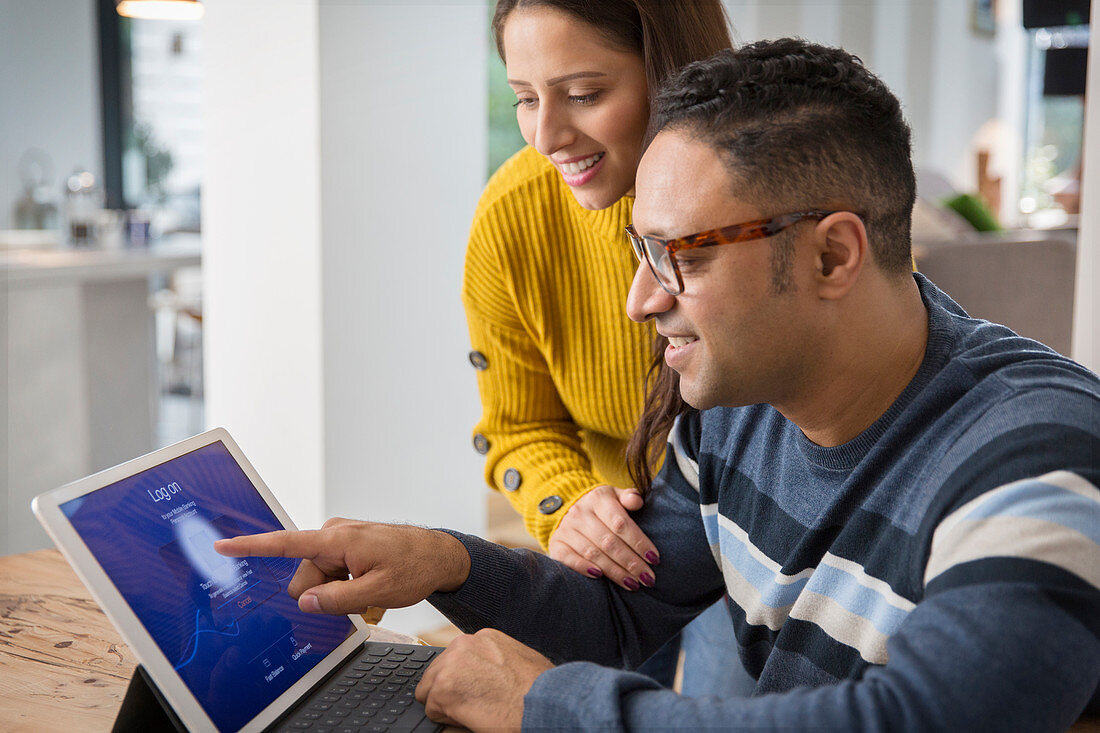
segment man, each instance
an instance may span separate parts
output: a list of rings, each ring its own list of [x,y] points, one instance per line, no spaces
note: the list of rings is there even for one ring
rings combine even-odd
[[[909,220],[915,194],[908,133],[897,100],[858,60],[838,50],[787,40],[749,46],[688,67],[658,96],[654,137],[639,168],[632,238],[640,263],[627,304],[631,318],[652,321],[671,342],[665,356],[692,411],[680,416],[671,436],[669,456],[637,521],[662,552],[655,586],[631,592],[605,582],[590,582],[544,558],[455,533],[335,520],[319,531],[236,538],[217,544],[226,555],[274,554],[306,558],[290,587],[305,610],[339,613],[429,599],[465,630],[497,628],[460,638],[428,669],[417,692],[432,718],[472,727],[838,729],[1065,730],[1097,695],[1100,660],[1100,384],[1088,370],[999,326],[971,319],[927,280],[910,272]],[[684,699],[641,676],[595,663],[631,668],[724,592],[728,595],[745,666],[759,681],[749,699]]]

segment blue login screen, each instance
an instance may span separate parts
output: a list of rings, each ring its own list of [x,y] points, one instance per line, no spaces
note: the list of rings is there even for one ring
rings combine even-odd
[[[222,731],[238,730],[346,639],[355,629],[347,617],[303,614],[286,589],[299,561],[279,558],[224,558],[212,549],[216,539],[283,528],[223,443],[217,442],[64,504],[61,508],[111,580],[216,725]]]

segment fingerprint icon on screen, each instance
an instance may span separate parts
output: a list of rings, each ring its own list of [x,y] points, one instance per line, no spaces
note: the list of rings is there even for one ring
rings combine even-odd
[[[213,548],[214,539],[205,528],[188,536],[188,542],[194,554],[192,558],[202,565],[202,569],[209,575],[217,575],[219,570],[228,562],[227,558],[215,552]]]

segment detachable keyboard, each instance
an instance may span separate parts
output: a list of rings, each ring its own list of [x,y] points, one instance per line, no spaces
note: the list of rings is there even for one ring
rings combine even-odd
[[[426,667],[442,648],[368,641],[357,656],[349,660],[276,727],[281,731],[309,731],[313,733],[404,733],[414,731],[439,731],[441,727],[426,717],[423,705],[414,699],[414,691]]]

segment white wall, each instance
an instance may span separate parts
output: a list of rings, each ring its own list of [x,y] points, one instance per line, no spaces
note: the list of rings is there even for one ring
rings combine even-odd
[[[1095,372],[1100,372],[1100,299],[1097,294],[1097,285],[1100,281],[1100,221],[1096,218],[1100,207],[1100,53],[1090,53],[1088,63],[1082,183],[1081,213],[1077,255],[1077,279],[1075,293],[1073,348],[1072,357]],[[1090,26],[1089,46],[1093,49],[1100,49],[1100,20],[1096,20],[1098,8],[1095,0],[1092,4],[1092,17],[1094,21]]]
[[[298,525],[317,526],[323,518],[325,481],[322,370],[322,317],[318,20],[316,2],[209,0],[203,24],[204,56],[205,169],[203,176],[205,392],[208,424],[227,427]]]
[[[0,229],[11,228],[13,221],[13,208],[22,191],[17,169],[20,158],[28,148],[37,147],[47,152],[54,163],[54,181],[59,207],[65,178],[77,167],[91,171],[98,177],[102,177],[102,120],[100,110],[97,37],[94,14],[95,4],[89,0],[0,0]]]
[[[770,0],[724,0],[740,42],[794,35],[829,45],[840,45],[858,56],[888,84],[901,101],[914,133],[914,164],[919,168],[937,171],[961,190],[976,190],[976,164],[971,145],[983,125],[998,115],[998,64],[996,40],[971,31],[971,2],[956,0]]]
[[[467,363],[468,340],[460,299],[461,268],[470,219],[483,183],[486,152],[486,6],[482,3],[208,0],[204,24],[206,140],[203,200],[207,403],[208,423],[227,426],[300,526],[318,526],[328,515],[403,521],[484,532],[484,491],[480,459],[469,443],[478,412],[475,377]],[[442,619],[422,604],[417,610],[387,615],[386,625],[406,632],[426,628]]]
[[[484,179],[487,129],[487,8],[481,3],[322,2],[320,12],[323,265],[326,514],[404,520],[476,531],[484,531],[483,459],[471,448],[470,434],[479,414],[475,375],[467,359],[469,341],[460,299],[461,274],[468,229]]]

